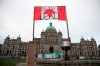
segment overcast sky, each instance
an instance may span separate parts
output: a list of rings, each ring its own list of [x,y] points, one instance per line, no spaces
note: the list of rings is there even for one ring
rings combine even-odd
[[[66,6],[67,10],[67,14],[69,26],[69,30],[72,43],[73,42],[80,42],[80,39],[82,35],[87,41],[87,39],[90,40],[91,38],[91,36],[93,36],[97,42],[97,44],[100,44],[100,0],[0,0],[0,43],[2,44],[7,35],[10,35],[11,39],[14,37],[15,38],[17,38],[19,34],[20,35],[22,39],[22,41],[27,42],[32,40],[33,20],[33,14],[34,6]],[[46,27],[48,27],[50,22],[52,22],[54,27],[55,27],[58,32],[60,28],[63,35],[63,38],[67,38],[66,26],[66,22],[65,21],[51,20],[43,20],[41,21],[36,21],[35,30],[35,37],[39,38],[40,36],[41,31],[44,29],[45,31]]]

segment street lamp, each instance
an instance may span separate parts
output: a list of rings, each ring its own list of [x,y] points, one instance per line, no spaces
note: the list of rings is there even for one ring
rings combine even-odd
[[[70,50],[70,43],[67,41],[63,41],[62,47],[63,53],[65,56],[64,55],[64,60],[69,60],[68,54],[68,50]]]

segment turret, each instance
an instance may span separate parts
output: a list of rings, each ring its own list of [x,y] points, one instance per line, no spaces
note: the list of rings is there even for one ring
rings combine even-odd
[[[84,39],[82,35],[81,37],[81,41],[84,41]]]
[[[41,33],[41,38],[44,38],[45,34],[44,29],[43,30]]]
[[[58,35],[61,35],[62,37],[62,33],[59,29]]]
[[[17,38],[19,40],[21,40],[20,34]]]
[[[8,44],[10,40],[10,36],[8,35],[4,41],[4,44]]]
[[[59,37],[58,43],[61,43],[62,39],[62,33],[59,29],[58,35],[58,39]]]
[[[91,41],[95,41],[96,40],[92,37],[91,36]]]
[[[10,40],[10,36],[8,35],[6,38],[6,40]]]

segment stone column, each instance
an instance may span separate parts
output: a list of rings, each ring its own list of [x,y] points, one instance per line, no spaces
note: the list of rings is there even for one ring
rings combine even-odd
[[[35,46],[34,42],[30,41],[28,45],[28,50],[26,62],[26,66],[36,66],[34,65],[35,57]]]

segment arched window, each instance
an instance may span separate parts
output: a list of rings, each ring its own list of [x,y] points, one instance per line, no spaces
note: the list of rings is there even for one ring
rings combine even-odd
[[[41,52],[42,55],[44,53],[42,49]]]

